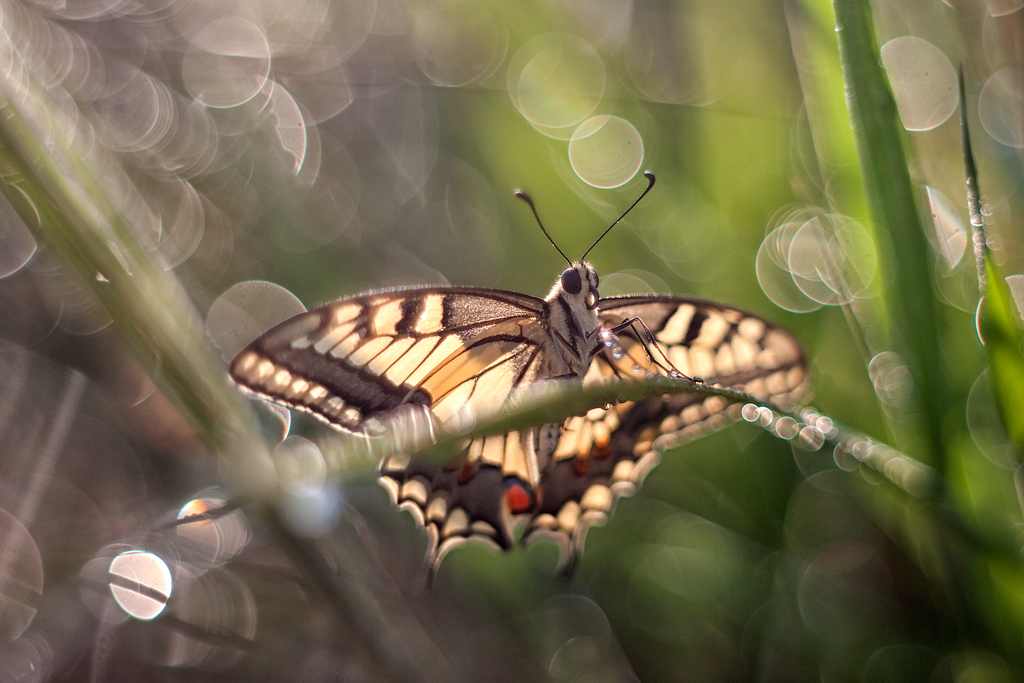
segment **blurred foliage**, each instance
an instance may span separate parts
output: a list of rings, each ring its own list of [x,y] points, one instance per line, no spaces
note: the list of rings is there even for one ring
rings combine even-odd
[[[1024,246],[1020,231],[1023,126],[1020,0],[942,4],[816,0],[741,3],[565,0],[520,3],[374,0],[212,3],[184,0],[25,2],[0,2],[0,146],[6,205],[0,206],[0,680],[627,680],[1006,681],[1024,678],[1024,592],[1019,539],[1020,307]],[[549,230],[567,254],[580,255],[645,185],[630,165],[658,173],[657,188],[588,257],[602,274],[602,294],[664,290],[730,302],[788,326],[804,342],[813,369],[814,407],[867,436],[861,448],[806,451],[747,422],[671,452],[605,527],[591,530],[583,558],[570,580],[555,575],[556,549],[540,545],[502,555],[470,546],[448,555],[430,592],[423,589],[423,534],[374,482],[371,454],[298,416],[282,445],[282,419],[246,410],[202,334],[223,292],[248,279],[278,283],[308,305],[371,288],[444,281],[544,294],[561,269],[560,260],[511,190],[529,189]],[[962,64],[987,224],[989,361],[977,335],[978,273],[970,252],[972,221],[965,204],[954,64]],[[271,470],[299,453],[323,453],[321,490],[279,487]],[[164,599],[144,563],[116,572],[111,559],[144,550],[168,567],[174,588],[155,620],[132,618]],[[941,485],[922,491],[900,487],[897,450],[933,468]],[[582,136],[578,124],[593,116],[612,116],[619,137]]]

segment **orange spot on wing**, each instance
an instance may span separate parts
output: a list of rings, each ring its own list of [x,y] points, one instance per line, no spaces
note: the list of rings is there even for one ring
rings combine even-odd
[[[611,429],[603,422],[597,422],[594,427],[593,434],[593,442],[595,447],[592,456],[599,459],[606,457],[610,452]]]
[[[458,480],[458,484],[464,484],[472,478],[476,474],[477,468],[474,463],[466,462],[462,467],[459,473]]]

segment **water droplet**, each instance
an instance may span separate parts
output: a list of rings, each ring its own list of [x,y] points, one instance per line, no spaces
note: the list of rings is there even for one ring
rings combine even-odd
[[[615,359],[620,359],[623,357],[624,353],[623,349],[620,347],[616,347],[612,349],[611,354]]]
[[[801,425],[792,418],[788,416],[782,416],[774,423],[774,431],[781,439],[789,440],[795,438],[799,433],[799,429]]]
[[[829,435],[833,432],[834,426],[832,420],[825,416],[817,416],[815,422],[814,420],[816,429],[824,435]]]
[[[799,433],[799,443],[802,448],[806,450],[813,451],[819,450],[823,446],[825,439],[824,435],[814,427],[810,426],[805,426]]]
[[[642,373],[643,372],[643,368],[638,364],[634,364],[632,368],[632,373],[636,375],[638,375]]]
[[[111,561],[109,571],[111,592],[121,608],[132,617],[143,620],[153,619],[162,612],[172,592],[173,580],[170,570],[164,560],[153,554],[139,550],[132,550],[120,554]]]

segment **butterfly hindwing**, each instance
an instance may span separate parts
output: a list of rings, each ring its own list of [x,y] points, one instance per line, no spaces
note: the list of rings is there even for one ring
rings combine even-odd
[[[538,449],[543,452],[545,439],[557,439],[558,425],[475,438],[467,443],[463,450],[444,464],[420,457],[399,455],[387,458],[381,463],[380,480],[396,505],[410,511],[429,536],[427,556],[432,573],[450,549],[469,542],[481,542],[506,551],[514,545],[514,530],[518,519],[535,512],[537,504],[537,487],[542,478],[538,463]]]
[[[740,390],[783,407],[795,404],[806,391],[806,360],[798,342],[789,333],[752,314],[707,301],[677,297],[631,296],[601,300],[602,324],[610,330],[635,317],[638,322],[619,331],[613,344],[594,358],[584,384],[618,379],[629,381],[676,370],[691,376],[700,376],[705,383]],[[566,421],[561,437],[543,478],[537,511],[525,529],[524,544],[539,538],[553,539],[562,546],[569,569],[580,553],[588,527],[605,523],[619,497],[634,494],[649,471],[660,461],[661,451],[723,428],[738,417],[740,406],[719,397],[685,393],[651,397],[596,410]],[[656,347],[647,342],[645,328],[655,337]]]

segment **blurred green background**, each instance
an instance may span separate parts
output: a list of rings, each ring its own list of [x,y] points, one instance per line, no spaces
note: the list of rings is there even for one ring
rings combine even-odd
[[[875,2],[872,51],[893,88],[921,224],[888,226],[925,235],[927,279],[907,282],[908,256],[870,214],[848,112],[832,5],[822,1],[548,0],[544,2],[329,0],[222,2],[179,0],[4,1],[0,6],[5,196],[0,213],[0,625],[0,680],[997,681],[1024,679],[1024,595],[1015,472],[1020,451],[1005,440],[975,323],[979,296],[965,196],[955,72],[961,64],[993,256],[1013,294],[1024,295],[1024,241],[1020,232],[1024,99],[1021,0]],[[812,404],[822,413],[933,468],[938,487],[922,492],[832,446],[807,452],[747,422],[668,453],[636,497],[621,500],[609,524],[590,531],[582,560],[569,580],[555,574],[557,550],[542,544],[503,555],[472,545],[449,554],[430,592],[423,589],[424,535],[373,480],[374,463],[320,425],[296,417],[287,448],[277,447],[282,425],[262,415],[262,433],[231,387],[203,325],[248,328],[216,311],[227,300],[270,326],[281,289],[236,284],[268,280],[312,305],[371,288],[444,283],[495,287],[543,296],[564,266],[512,190],[527,189],[559,247],[575,258],[640,194],[646,169],[658,176],[656,188],[588,257],[601,274],[602,295],[655,291],[700,296],[751,310],[790,329],[804,343],[812,369]],[[254,506],[178,527],[175,520],[241,495],[249,502],[278,499],[287,524],[278,527]],[[159,558],[174,585],[167,599],[142,567],[114,580],[111,560],[135,549]],[[281,491],[271,470],[291,463],[321,471],[322,491]],[[935,307],[936,334],[904,324],[893,291]],[[905,359],[922,334],[939,355],[922,404],[920,371]],[[149,620],[131,595],[147,585],[159,615]],[[301,515],[312,515],[315,541],[294,533]]]

